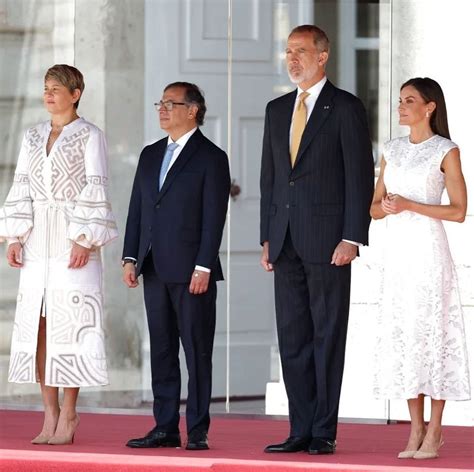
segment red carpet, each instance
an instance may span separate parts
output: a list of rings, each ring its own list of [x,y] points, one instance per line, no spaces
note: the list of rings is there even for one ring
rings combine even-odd
[[[330,456],[310,456],[304,453],[270,455],[263,453],[264,445],[284,439],[288,432],[287,422],[269,419],[247,419],[228,417],[213,417],[209,438],[211,449],[207,451],[193,452],[183,449],[158,449],[138,450],[125,447],[125,443],[129,438],[140,436],[152,427],[152,417],[125,415],[97,414],[81,414],[81,423],[72,446],[32,446],[29,441],[41,429],[42,415],[38,412],[12,411],[0,411],[0,471],[30,472],[81,471],[152,471],[168,472],[183,471],[246,472],[255,471],[264,472],[303,471],[405,472],[413,471],[426,472],[430,470],[451,472],[463,470],[473,470],[473,428],[463,427],[445,427],[444,432],[445,443],[438,459],[422,461],[408,460],[398,460],[395,454],[404,447],[409,430],[408,424],[388,425],[344,424],[339,425],[337,454]]]

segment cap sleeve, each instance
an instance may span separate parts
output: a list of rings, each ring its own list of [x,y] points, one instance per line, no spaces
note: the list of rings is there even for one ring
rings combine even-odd
[[[440,167],[446,155],[453,149],[458,148],[458,145],[452,141],[448,139],[443,138],[440,143],[438,147],[438,153],[437,166]]]

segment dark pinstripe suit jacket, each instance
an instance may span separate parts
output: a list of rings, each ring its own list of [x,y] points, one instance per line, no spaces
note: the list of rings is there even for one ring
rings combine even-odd
[[[351,94],[335,87],[328,80],[322,90],[306,126],[294,167],[290,166],[289,147],[289,134],[296,95],[295,91],[269,102],[266,109],[260,185],[261,189],[261,213],[260,242],[269,241],[270,261],[278,259],[289,224],[293,244],[298,254],[307,263],[329,263],[336,245],[343,239],[368,244],[369,210],[373,194],[374,170],[372,151],[365,110],[360,100]]]

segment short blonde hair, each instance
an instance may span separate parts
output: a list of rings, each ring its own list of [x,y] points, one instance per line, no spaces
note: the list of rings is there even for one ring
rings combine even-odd
[[[56,80],[64,86],[68,88],[72,94],[76,89],[80,89],[81,95],[85,87],[84,80],[82,73],[76,68],[72,66],[65,64],[56,64],[48,69],[46,73],[44,78],[45,82],[50,79]],[[79,104],[79,100],[73,105],[77,108]]]

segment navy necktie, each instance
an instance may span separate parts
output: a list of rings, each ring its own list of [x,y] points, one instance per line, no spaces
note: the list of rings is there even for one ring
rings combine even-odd
[[[173,142],[168,145],[163,159],[160,171],[159,180],[159,191],[160,191],[163,185],[173,154],[174,150],[179,146],[178,144]]]

